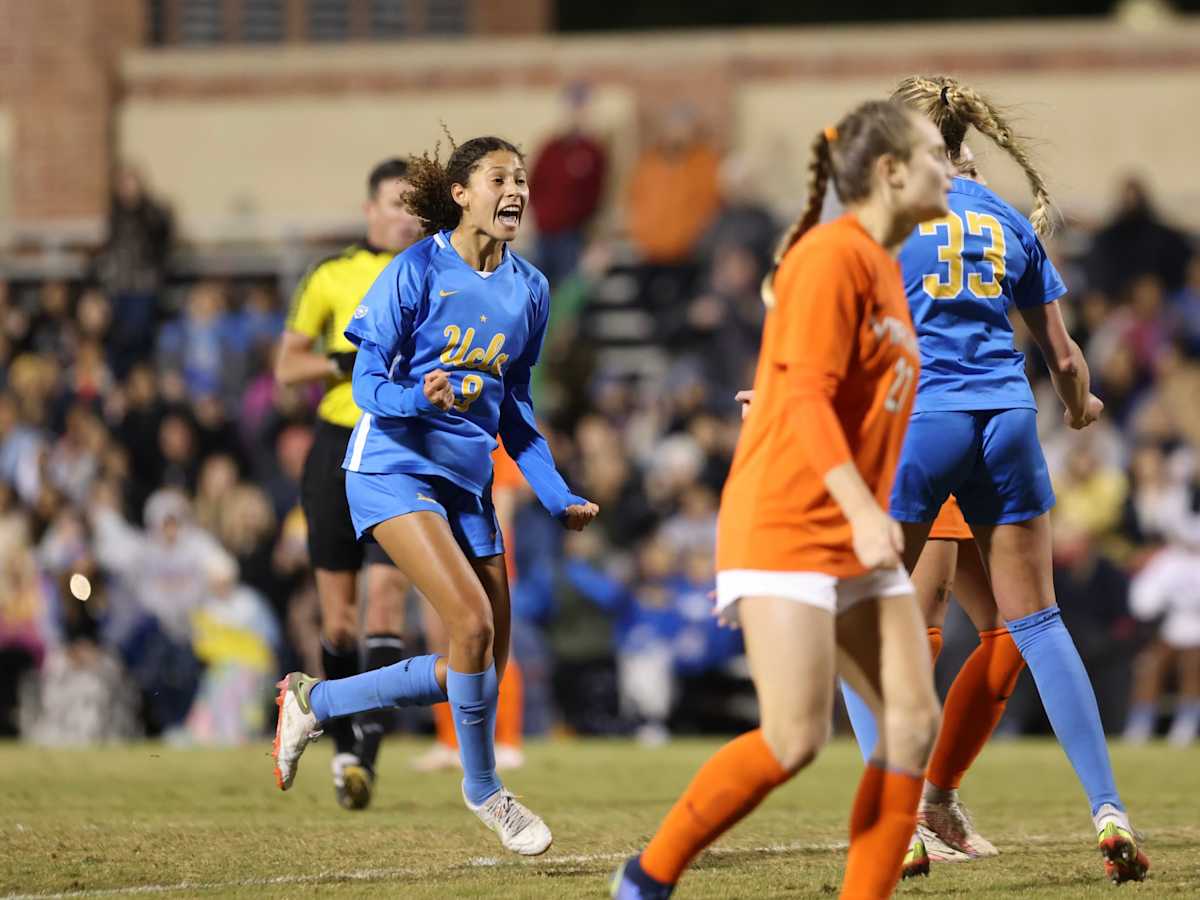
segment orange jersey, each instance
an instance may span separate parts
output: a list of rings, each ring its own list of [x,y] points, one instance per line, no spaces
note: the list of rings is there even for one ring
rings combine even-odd
[[[507,453],[502,444],[499,444],[492,455],[493,465],[493,490],[500,489],[511,489],[520,487],[524,482],[524,478],[517,464]]]
[[[827,471],[852,460],[882,508],[886,508],[919,374],[919,355],[899,265],[849,214],[811,230],[786,254],[774,278],[776,302],[766,320],[754,386],[754,397],[722,496],[717,541],[717,570],[817,571],[837,577],[854,577],[866,572],[853,553],[850,524],[823,482]]]
[[[973,540],[973,535],[969,528],[954,496],[950,495],[933,523],[928,538],[938,540]]]

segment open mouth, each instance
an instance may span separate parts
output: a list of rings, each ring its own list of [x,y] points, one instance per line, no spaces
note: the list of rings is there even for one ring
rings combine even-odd
[[[519,204],[509,204],[499,208],[496,217],[498,222],[503,225],[514,228],[518,226],[521,218],[522,210]]]

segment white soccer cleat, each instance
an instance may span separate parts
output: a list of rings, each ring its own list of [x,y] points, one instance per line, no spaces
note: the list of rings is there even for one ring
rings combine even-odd
[[[299,760],[309,742],[320,736],[321,730],[309,703],[311,688],[321,680],[295,671],[276,684],[279,691],[276,702],[279,709],[276,733],[273,749],[276,783],[281,790],[288,790],[293,783],[298,767]]]
[[[967,862],[971,861],[972,857],[963,852],[948,845],[939,837],[925,826],[918,824],[916,833],[917,837],[925,847],[927,856],[931,862],[946,863]]]
[[[515,796],[505,789],[501,789],[479,806],[472,805],[464,793],[464,801],[469,809],[488,827],[499,835],[503,846],[510,851],[526,856],[536,856],[545,852],[552,844],[552,834],[543,820],[518,801]]]
[[[951,850],[964,854],[971,859],[987,858],[1000,855],[998,849],[978,833],[965,807],[959,799],[957,789],[943,791],[927,785],[918,809],[918,824],[938,839],[937,843]],[[931,859],[936,855],[934,849],[929,847]],[[962,861],[949,857],[941,861]]]

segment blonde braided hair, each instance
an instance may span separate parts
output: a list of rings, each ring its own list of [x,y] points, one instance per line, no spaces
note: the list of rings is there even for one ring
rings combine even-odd
[[[960,165],[962,145],[969,127],[973,127],[1000,147],[1021,167],[1030,185],[1035,203],[1029,218],[1036,233],[1044,238],[1054,230],[1054,207],[1044,178],[1031,159],[1025,140],[1015,133],[1000,110],[978,92],[948,76],[910,76],[901,81],[893,93],[893,99],[902,102],[928,117],[939,129],[946,144],[950,160]]]

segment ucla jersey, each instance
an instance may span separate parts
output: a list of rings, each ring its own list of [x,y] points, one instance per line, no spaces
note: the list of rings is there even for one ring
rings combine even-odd
[[[1066,288],[1028,220],[988,188],[970,180],[955,177],[948,196],[950,215],[921,225],[904,243],[899,257],[921,354],[921,373],[913,412],[1037,408],[1024,369],[1024,355],[1015,348],[1009,314],[1010,306],[1030,307],[1048,303],[1066,294]]]
[[[353,379],[354,398],[363,412],[351,436],[344,464],[347,471],[373,474],[400,473],[441,477],[479,497],[493,477],[491,456],[498,433],[545,506],[556,516],[579,499],[568,491],[535,424],[528,388],[531,370],[539,354],[549,312],[548,283],[540,271],[506,248],[499,268],[486,277],[469,266],[453,247],[446,231],[422,240],[398,256],[381,272],[344,329],[347,338],[359,348]],[[444,412],[431,406],[423,394],[424,375],[438,369],[448,372],[454,395],[454,407]]]

